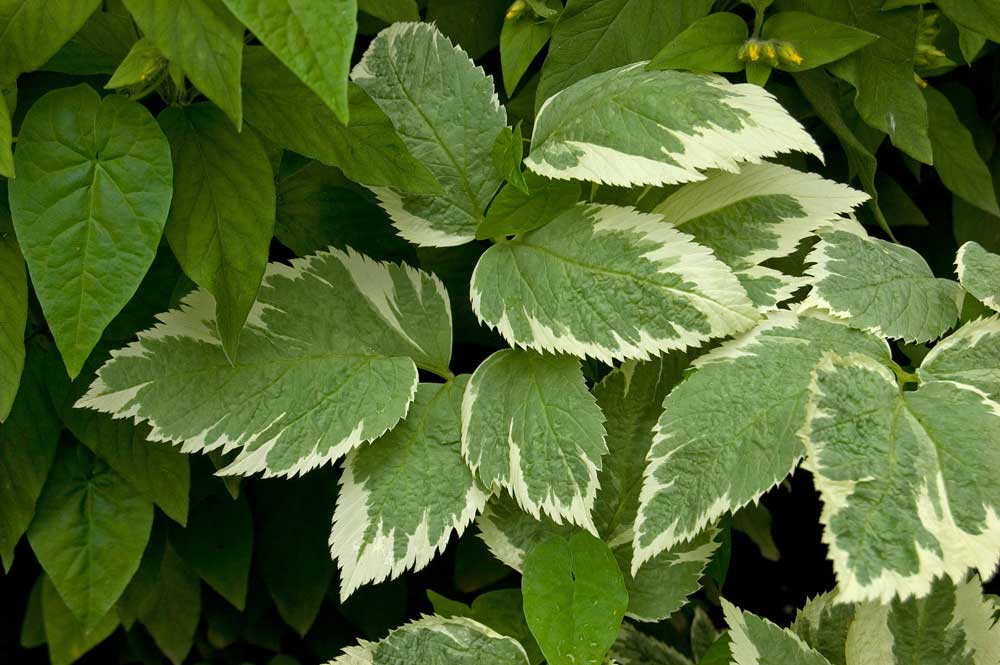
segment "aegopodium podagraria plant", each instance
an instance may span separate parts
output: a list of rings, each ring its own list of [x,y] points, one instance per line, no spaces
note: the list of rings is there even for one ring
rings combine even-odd
[[[805,98],[842,141],[849,127],[824,105],[818,65],[840,64],[887,38],[827,17],[810,2],[757,3],[753,36],[740,13],[703,11],[655,57],[546,78],[561,27],[611,2],[520,1],[509,7],[499,44],[506,99],[552,35],[533,111],[501,102],[492,77],[434,24],[380,15],[377,2],[359,4],[388,23],[355,59],[356,3],[302,3],[199,0],[51,3],[42,57],[27,47],[43,10],[29,0],[0,3],[1,83],[55,61],[68,76],[105,73],[91,51],[99,31],[133,36],[110,72],[111,95],[84,82],[11,90],[0,131],[18,126],[15,148],[0,157],[10,199],[2,236],[4,371],[0,388],[0,554],[9,569],[22,533],[42,568],[24,623],[25,646],[47,642],[54,663],[70,663],[118,628],[142,625],[155,650],[179,665],[197,644],[203,660],[237,641],[220,627],[220,607],[252,607],[251,566],[262,576],[281,619],[304,636],[326,602],[345,608],[383,583],[426,568],[458,537],[475,531],[495,559],[520,574],[520,587],[488,590],[468,605],[429,591],[434,613],[407,617],[334,656],[334,664],[699,663],[849,665],[904,663],[994,665],[1000,661],[999,604],[982,590],[1000,557],[1000,256],[973,239],[960,244],[953,279],[937,276],[921,253],[895,241],[866,175],[861,190],[790,166],[798,154],[824,158],[817,141],[763,85],[773,68],[797,74]],[[786,629],[712,594],[729,629],[720,635],[701,605],[687,611],[691,633],[673,644],[648,627],[684,609],[742,519],[761,519],[759,500],[800,466],[808,471],[823,504],[820,522],[837,587],[810,600]],[[839,35],[835,49],[793,39],[802,30]],[[854,214],[868,201],[883,229],[869,234]],[[739,83],[710,72],[744,70],[752,83]],[[338,572],[314,552],[326,538]],[[864,68],[842,76],[862,93]],[[923,109],[949,101],[932,89]],[[982,200],[969,182],[955,193]],[[850,147],[855,173],[865,150]]]

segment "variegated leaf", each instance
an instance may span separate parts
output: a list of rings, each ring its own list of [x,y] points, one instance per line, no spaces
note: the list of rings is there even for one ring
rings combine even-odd
[[[691,238],[656,215],[640,213],[631,208],[581,203],[562,213],[544,227],[494,245],[483,254],[473,274],[471,292],[473,308],[481,320],[498,330],[511,344],[539,350],[594,357],[606,363],[627,358],[645,359],[666,351],[699,346],[710,339],[730,335],[750,328],[759,316],[729,268]]]
[[[804,173],[778,164],[762,163],[744,166],[739,173],[712,173],[706,180],[686,185],[670,196],[653,210],[712,250],[719,259],[734,269],[747,269],[766,260],[790,255],[802,240],[821,227],[834,222],[870,197],[866,194],[812,173]]]
[[[803,277],[788,275],[772,268],[758,265],[735,272],[735,274],[754,306],[760,312],[765,313],[776,310],[779,304],[791,298],[794,293],[808,284],[808,280]]]
[[[398,577],[407,568],[422,569],[439,552],[444,550],[452,533],[461,534],[486,503],[487,494],[464,462],[461,452],[461,402],[468,377],[464,376],[444,384],[421,384],[405,420],[375,442],[351,451],[345,460],[330,541],[332,552],[341,569],[341,598],[345,599],[362,584]]]
[[[598,475],[599,489],[595,498],[593,517],[598,534],[609,544],[623,572],[629,596],[628,616],[641,621],[658,621],[668,616],[685,604],[688,595],[697,591],[702,573],[718,546],[716,528],[706,529],[690,542],[679,544],[651,560],[634,576],[628,571],[632,555],[632,537],[646,455],[652,442],[652,430],[661,412],[664,397],[679,380],[688,360],[680,353],[641,363],[629,362],[609,374],[593,391],[606,418],[608,454]],[[538,520],[523,512],[509,499],[499,497],[491,501],[479,522],[482,537],[498,559],[520,571],[525,552],[553,535],[568,535],[572,527],[556,524],[544,517]]]
[[[642,632],[629,622],[623,622],[616,641],[609,651],[609,656],[619,665],[694,665],[692,660],[674,648],[649,635]]]
[[[466,388],[462,406],[462,453],[469,465],[487,487],[504,487],[534,518],[544,513],[560,524],[564,519],[595,532],[591,512],[598,487],[597,478],[602,456],[606,453],[604,418],[593,397],[587,390],[578,360],[565,356],[543,356],[532,352],[507,349],[493,354],[477,368]]]
[[[796,149],[820,156],[819,148],[810,136],[763,87],[747,84],[730,84],[724,78],[677,71],[646,71],[641,61],[585,78],[546,100],[537,115],[527,167],[542,175],[559,179],[580,179],[621,186],[670,184],[704,179],[701,170],[715,168],[737,172],[740,162],[753,162]]]
[[[870,602],[856,606],[843,649],[847,665],[907,665],[914,662],[923,665],[993,665],[1000,661],[1000,626],[994,625],[991,604],[983,597],[979,579],[975,577],[957,585],[947,578],[935,580],[927,596],[919,599],[896,600],[886,605]]]
[[[889,368],[863,354],[826,354],[813,373],[808,422],[801,433],[809,455],[808,465],[824,503],[821,518],[842,601],[881,600],[927,595],[936,577],[947,576],[960,581],[972,567],[990,576],[1000,558],[1000,485],[996,484],[995,471],[1000,465],[1000,405],[972,386],[944,381],[928,381],[914,391],[902,391]]]
[[[450,301],[439,279],[407,266],[376,262],[352,251],[330,250],[285,264],[271,263],[241,337],[240,357],[234,366],[227,361],[216,333],[213,299],[202,290],[185,297],[180,308],[158,316],[160,323],[127,347],[114,353],[78,405],[151,423],[151,440],[182,444],[183,452],[240,451],[223,474],[295,475],[313,469],[386,432],[404,416],[417,388],[417,366],[445,374],[451,351]]]
[[[1000,255],[989,252],[975,241],[968,241],[959,248],[956,259],[957,273],[962,286],[971,294],[995,311],[1000,311]]]
[[[992,400],[1000,402],[1000,315],[969,322],[936,344],[923,360],[917,371],[922,381],[940,380],[969,385],[986,393]]]
[[[855,622],[856,604],[837,602],[837,595],[835,591],[819,595],[808,600],[804,606],[797,613],[791,629],[811,647],[825,656],[832,665],[847,665],[845,649],[848,633]]]
[[[417,245],[452,246],[473,240],[484,210],[502,181],[492,164],[492,150],[495,138],[506,125],[506,113],[499,103],[490,78],[431,23],[395,23],[378,34],[350,76],[388,115],[409,151],[428,168],[444,189],[441,195],[413,195],[389,187],[373,188],[403,238]]]
[[[463,617],[444,618],[437,616],[425,616],[389,633],[387,637],[375,643],[360,640],[358,646],[347,647],[342,655],[332,661],[327,665],[413,665],[417,663],[432,665],[528,665],[528,658],[523,648],[515,639],[504,636],[477,622]]]
[[[664,402],[665,410],[658,423],[645,474],[635,529],[633,571],[661,552],[691,538],[716,519],[755,500],[789,474],[805,452],[797,433],[805,421],[810,373],[827,349],[846,353],[858,350],[888,361],[889,353],[885,341],[830,320],[779,311],[739,338],[726,343],[693,363],[697,370],[671,392]]]
[[[935,277],[923,257],[915,251],[907,247],[867,236],[859,224],[818,233],[821,239],[809,255],[808,262],[815,264],[806,271],[812,278],[812,290],[806,300],[806,304],[824,309],[854,326],[886,337],[903,339],[912,342],[924,342],[938,338],[957,322],[964,293],[956,282]]]
[[[768,665],[772,663],[784,665],[831,665],[827,659],[809,646],[796,633],[781,628],[765,619],[738,609],[723,598],[722,605],[732,640],[730,647],[733,665]]]

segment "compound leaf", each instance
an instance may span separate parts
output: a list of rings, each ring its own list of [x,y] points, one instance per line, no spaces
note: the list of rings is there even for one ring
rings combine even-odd
[[[994,401],[1000,402],[1000,317],[994,316],[968,323],[936,344],[924,358],[917,371],[922,381],[948,381],[973,387],[985,393]]]
[[[1000,255],[989,252],[978,243],[974,241],[968,241],[959,248],[956,259],[957,272],[961,285],[971,294],[993,310],[1000,311]]]

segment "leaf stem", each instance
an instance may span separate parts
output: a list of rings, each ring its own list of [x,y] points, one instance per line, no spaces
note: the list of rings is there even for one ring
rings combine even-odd
[[[416,362],[416,366],[420,369],[432,373],[448,382],[449,382],[455,379],[455,375],[448,367],[444,367]]]

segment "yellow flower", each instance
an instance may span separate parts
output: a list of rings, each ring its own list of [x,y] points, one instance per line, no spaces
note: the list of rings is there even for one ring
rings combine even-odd
[[[746,46],[747,52],[747,56],[750,61],[755,62],[760,59],[761,42],[755,40],[747,42]]]
[[[509,8],[505,17],[506,20],[511,20],[519,17],[526,11],[527,7],[525,0],[515,0]]]
[[[778,49],[780,59],[783,64],[799,65],[803,64],[804,61],[802,57],[792,44],[788,42],[783,42]]]

